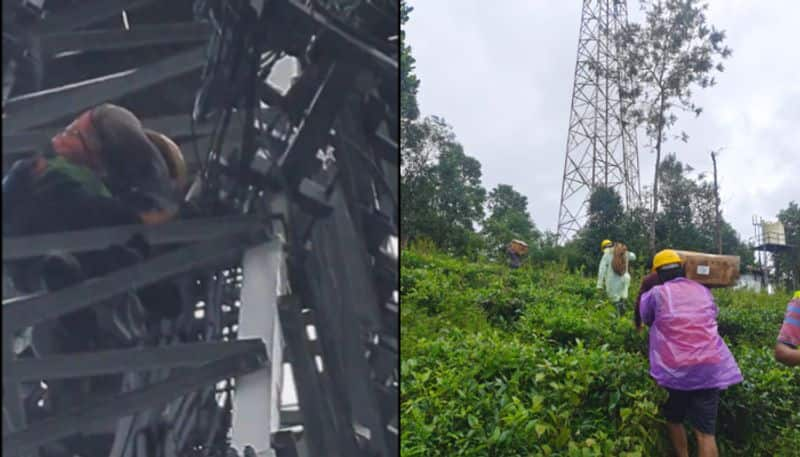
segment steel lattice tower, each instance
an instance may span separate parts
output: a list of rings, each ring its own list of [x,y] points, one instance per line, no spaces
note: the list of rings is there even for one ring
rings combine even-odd
[[[612,187],[619,192],[628,208],[638,206],[640,197],[639,168],[635,127],[625,121],[624,113],[628,103],[621,98],[620,91],[625,82],[619,63],[613,37],[627,21],[627,6],[625,0],[584,0],[583,5],[576,64],[559,213],[558,234],[560,241],[566,240],[576,233],[585,223],[591,190],[598,186]]]

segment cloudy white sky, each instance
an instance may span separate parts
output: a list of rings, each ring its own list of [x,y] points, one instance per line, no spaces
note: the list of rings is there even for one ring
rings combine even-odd
[[[414,9],[406,29],[421,81],[418,98],[423,115],[438,114],[450,122],[467,153],[479,159],[483,166],[483,185],[489,190],[499,183],[509,184],[528,197],[530,212],[539,229],[556,230],[582,1],[530,0],[508,0],[492,3],[476,0],[409,0]],[[716,86],[698,94],[696,99],[705,110],[699,118],[680,120],[674,131],[684,130],[691,136],[688,144],[669,142],[665,149],[700,172],[713,170],[709,150],[725,147],[718,159],[723,214],[746,240],[754,235],[751,221],[754,214],[770,220],[792,200],[800,202],[800,49],[796,36],[800,5],[796,0],[710,0],[709,22],[728,32],[728,44],[734,52]],[[655,158],[648,148],[640,146],[641,185],[651,185]],[[628,0],[630,15],[638,15],[638,1]],[[640,145],[646,143],[640,133]]]

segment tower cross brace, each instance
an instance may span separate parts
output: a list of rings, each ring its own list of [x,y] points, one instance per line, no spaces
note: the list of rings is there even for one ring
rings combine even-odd
[[[621,96],[626,80],[618,60],[618,50],[613,37],[627,21],[627,6],[625,0],[584,0],[583,3],[564,167],[557,233],[561,243],[572,237],[584,226],[587,218],[589,198],[593,190],[600,186],[612,188],[620,194],[627,208],[638,206],[640,201],[639,165],[635,127],[627,121],[626,114],[630,103]]]

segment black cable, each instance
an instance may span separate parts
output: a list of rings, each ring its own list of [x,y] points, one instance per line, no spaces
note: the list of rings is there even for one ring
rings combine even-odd
[[[392,193],[392,189],[385,175],[373,158],[370,158],[363,150],[350,140],[345,137],[341,138],[347,143],[358,153],[361,158],[369,164],[373,172],[373,177],[377,177],[379,182],[384,188],[391,200],[396,212],[399,207],[399,203]]]
[[[199,152],[198,140],[195,129],[195,123],[193,113],[190,113],[190,132],[192,136],[192,142],[195,159],[197,163],[200,168],[200,172],[201,176],[205,175],[205,168]]]
[[[217,45],[214,47],[213,54],[207,53],[206,58],[211,60],[211,65],[207,67],[207,71],[204,76],[206,80],[213,79],[219,70],[223,54],[225,35],[228,30],[229,25],[226,19],[226,9],[224,4],[220,13],[222,17],[218,20],[212,7],[209,11],[209,18],[214,28],[214,35],[210,40],[217,40]],[[198,140],[196,133],[193,111],[190,115],[190,127],[194,154],[200,169],[201,176],[205,176],[208,170],[209,158],[211,151],[207,151],[205,161],[202,159],[199,151]]]
[[[390,55],[396,51],[391,48],[385,43],[368,34],[363,30],[349,24],[342,20],[322,5],[320,5],[318,0],[312,0],[309,10],[310,13],[319,13],[325,19],[331,23],[331,25],[350,35],[364,44],[375,48],[385,55]],[[329,30],[329,27],[320,24],[320,28]]]

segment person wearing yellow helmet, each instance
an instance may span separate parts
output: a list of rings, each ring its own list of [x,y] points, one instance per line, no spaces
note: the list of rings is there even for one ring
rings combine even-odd
[[[797,291],[788,305],[784,320],[778,336],[774,354],[777,361],[788,366],[800,366],[800,291]]]
[[[596,289],[604,289],[608,297],[615,305],[620,315],[624,315],[625,302],[629,296],[630,275],[628,269],[629,261],[636,261],[636,255],[632,252],[628,251],[624,243],[620,242],[613,242],[609,240],[604,240],[601,244],[601,249],[603,253],[598,270],[597,284]]]
[[[718,310],[713,297],[708,288],[699,283],[686,278],[681,258],[674,250],[666,249],[656,254],[653,261],[653,269],[661,283],[648,291],[641,298],[640,311],[643,322],[650,327],[649,338],[649,356],[650,374],[658,385],[666,389],[670,395],[663,407],[663,414],[666,419],[670,438],[679,455],[688,455],[688,444],[683,422],[688,419],[696,435],[699,456],[718,456],[715,435],[715,428],[721,390],[743,381],[742,374],[732,354],[718,332],[717,320]]]
[[[660,269],[667,271],[682,266],[683,262],[677,252],[671,249],[666,249],[657,253],[654,257],[651,271],[656,272]]]

